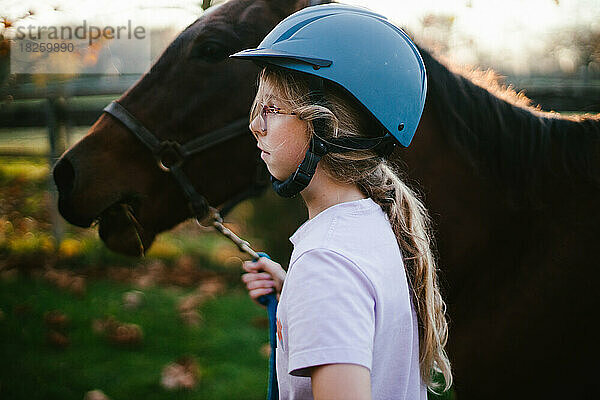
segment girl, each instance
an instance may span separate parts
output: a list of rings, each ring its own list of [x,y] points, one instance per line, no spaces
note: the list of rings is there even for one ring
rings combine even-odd
[[[361,8],[336,4],[306,8],[282,21],[263,41],[258,48],[237,53],[233,57],[252,59],[263,65],[257,94],[252,107],[250,128],[271,175],[274,189],[285,198],[300,193],[308,210],[308,220],[289,238],[294,246],[287,272],[277,263],[266,258],[243,264],[247,273],[242,276],[252,300],[275,290],[280,296],[277,312],[277,343],[276,362],[280,399],[426,399],[426,389],[434,387],[432,373],[437,370],[444,376],[446,390],[452,383],[450,364],[444,350],[447,338],[445,307],[438,287],[428,216],[425,208],[412,190],[402,182],[392,164],[386,159],[396,142],[408,146],[420,118],[425,99],[425,72],[420,55],[405,34],[382,17]]]

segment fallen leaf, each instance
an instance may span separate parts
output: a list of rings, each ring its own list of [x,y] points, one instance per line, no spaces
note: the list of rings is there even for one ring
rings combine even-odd
[[[45,313],[44,316],[44,321],[47,327],[51,329],[63,332],[68,328],[70,321],[69,317],[65,314],[58,310],[53,310]]]
[[[199,326],[203,319],[201,315],[198,311],[194,310],[187,310],[189,311],[181,312],[180,315],[181,319],[183,320],[186,325],[193,326]]]
[[[270,343],[264,343],[260,348],[260,354],[264,356],[265,358],[269,358],[271,354],[271,348]]]
[[[166,365],[163,369],[161,375],[161,384],[164,388],[169,390],[184,389],[191,389],[197,385],[200,375],[197,363],[192,357],[182,357],[177,362]]]
[[[94,319],[92,322],[92,328],[95,333],[104,337],[111,343],[117,345],[124,345],[133,346],[140,345],[143,341],[143,330],[139,325],[130,323],[122,323],[112,316],[108,317],[103,319]]]
[[[134,290],[124,293],[123,298],[123,307],[130,310],[134,310],[140,308],[144,301],[144,293],[138,290]]]
[[[106,332],[106,336],[113,344],[124,345],[138,345],[142,343],[143,338],[143,334],[142,330],[140,326],[136,324],[126,323],[121,323],[115,328],[111,329]]]
[[[85,395],[84,400],[110,400],[110,398],[100,390],[91,390],[93,391],[88,391]]]
[[[56,348],[63,349],[67,347],[70,343],[70,341],[66,334],[61,333],[53,330],[50,330],[46,335],[48,343],[51,345]]]
[[[192,294],[185,297],[180,300],[178,306],[178,310],[181,312],[189,311],[194,309],[200,305],[204,299],[204,296],[200,294]]]
[[[213,278],[205,279],[198,287],[197,291],[204,295],[209,296],[215,296],[223,292],[225,288],[225,284],[222,278],[214,277]]]

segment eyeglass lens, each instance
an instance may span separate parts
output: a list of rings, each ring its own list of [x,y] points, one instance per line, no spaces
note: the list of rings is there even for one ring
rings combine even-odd
[[[264,105],[261,111],[261,130],[264,132],[268,131],[267,130],[267,122],[268,110],[268,106]]]

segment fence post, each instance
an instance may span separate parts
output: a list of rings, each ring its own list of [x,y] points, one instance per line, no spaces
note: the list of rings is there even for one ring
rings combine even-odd
[[[66,128],[65,124],[66,118],[66,103],[64,97],[47,97],[46,110],[49,145],[50,150],[48,154],[49,160],[50,172],[55,164],[67,147]],[[57,245],[60,245],[64,234],[64,222],[58,211],[57,205],[58,203],[58,193],[51,172],[48,178],[48,191],[50,195],[49,215],[51,220],[53,236]]]

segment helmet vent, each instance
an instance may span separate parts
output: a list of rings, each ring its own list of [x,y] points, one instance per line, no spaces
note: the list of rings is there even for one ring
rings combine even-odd
[[[293,35],[299,30],[310,23],[314,21],[323,17],[324,17],[324,15],[320,15],[312,18],[307,19],[295,25],[282,34],[273,44],[283,41],[288,39]]]

